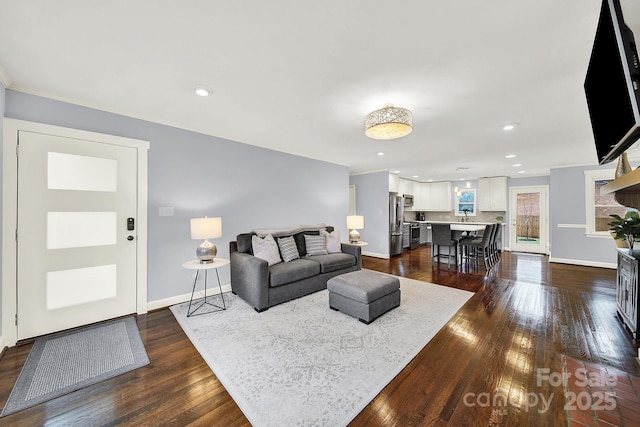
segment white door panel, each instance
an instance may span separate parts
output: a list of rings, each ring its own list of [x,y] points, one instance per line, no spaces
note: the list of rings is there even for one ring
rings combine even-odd
[[[20,131],[18,139],[18,229],[17,260],[18,340],[129,314],[136,312],[136,231],[127,231],[127,218],[137,218],[137,149],[129,147],[24,131]]]

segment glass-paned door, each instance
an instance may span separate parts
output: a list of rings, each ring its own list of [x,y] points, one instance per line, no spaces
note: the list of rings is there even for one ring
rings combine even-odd
[[[548,253],[548,223],[547,200],[548,191],[546,186],[535,186],[533,187],[512,187],[510,193],[510,246],[512,251],[539,253]]]

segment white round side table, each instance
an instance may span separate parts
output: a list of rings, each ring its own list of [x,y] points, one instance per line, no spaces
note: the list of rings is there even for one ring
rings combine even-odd
[[[196,315],[205,314],[217,311],[226,310],[226,306],[223,295],[218,270],[219,268],[230,264],[229,260],[221,258],[215,258],[213,262],[209,263],[201,263],[200,260],[191,260],[182,264],[183,268],[196,271],[193,283],[193,287],[187,315],[189,317]],[[222,301],[222,306],[214,304],[210,302],[212,296],[207,297],[207,273],[209,269],[214,269],[216,273],[220,293],[220,297]],[[197,306],[191,309],[198,277],[201,270],[204,270],[204,298]],[[207,305],[217,308],[218,310],[203,311],[196,313],[199,310],[206,305]]]

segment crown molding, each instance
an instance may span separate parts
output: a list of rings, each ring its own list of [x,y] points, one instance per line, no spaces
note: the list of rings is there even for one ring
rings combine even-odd
[[[5,88],[9,88],[11,85],[11,81],[8,75],[2,67],[0,64],[0,84],[2,84]]]

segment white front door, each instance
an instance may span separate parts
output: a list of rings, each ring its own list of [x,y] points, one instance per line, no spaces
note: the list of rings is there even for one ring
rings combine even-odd
[[[511,187],[510,192],[510,250],[517,252],[526,252],[548,254],[548,186],[531,186],[529,187]]]
[[[19,130],[18,137],[17,273],[17,338],[24,339],[112,318],[136,312],[137,149],[130,147]]]

